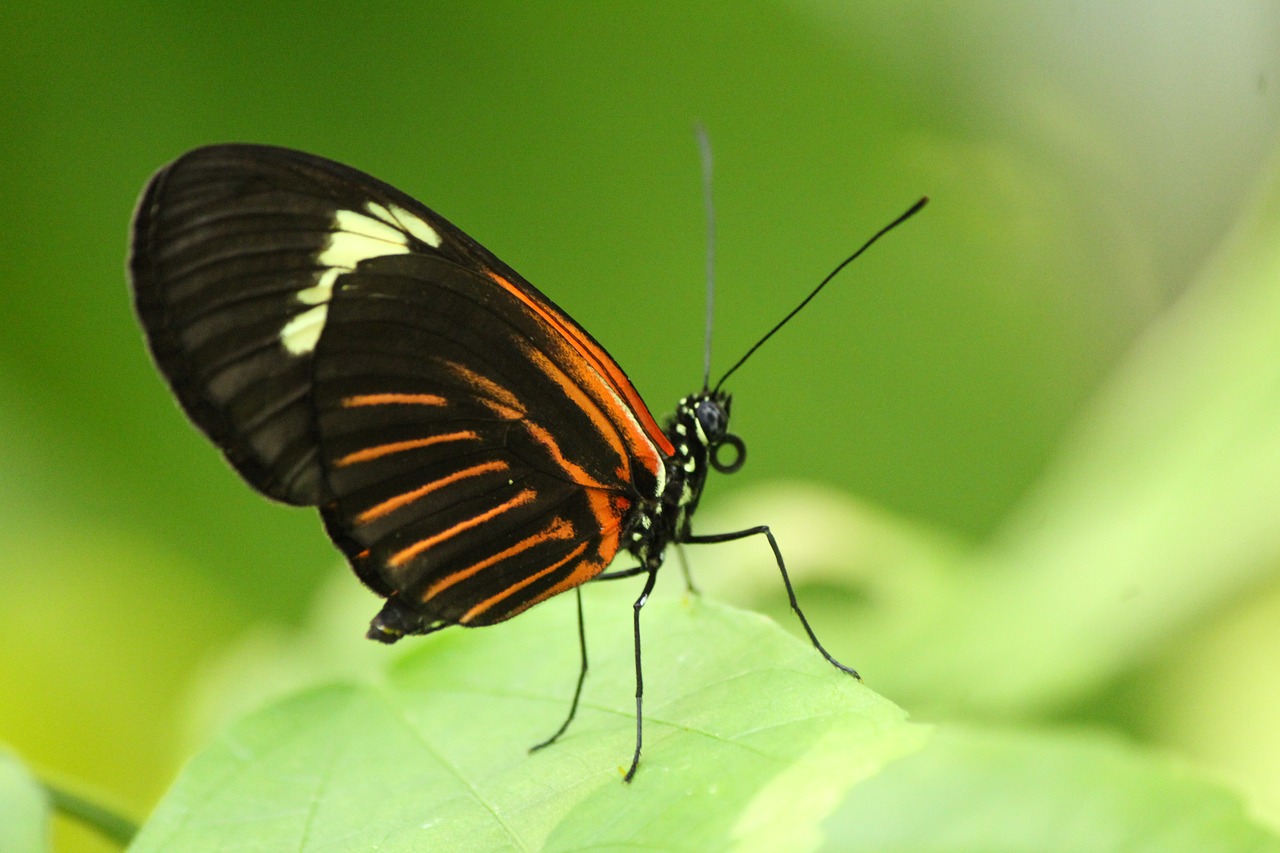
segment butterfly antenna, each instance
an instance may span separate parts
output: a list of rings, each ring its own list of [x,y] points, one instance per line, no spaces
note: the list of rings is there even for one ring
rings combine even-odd
[[[712,187],[713,162],[711,145],[705,126],[700,123],[695,126],[700,151],[703,182],[703,192],[707,231],[706,238],[706,299],[704,349],[704,392],[709,386],[711,363],[715,278],[715,214]]]
[[[862,254],[880,238],[917,213],[928,203],[928,197],[922,197],[905,212],[877,232],[858,249],[834,268],[802,301],[768,332],[761,338],[721,377],[714,390],[718,391],[727,379],[740,367],[767,341],[794,317],[837,275],[848,265]]]

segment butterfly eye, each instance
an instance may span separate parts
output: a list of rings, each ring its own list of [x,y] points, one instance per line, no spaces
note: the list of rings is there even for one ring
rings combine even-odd
[[[695,411],[695,415],[710,443],[715,445],[724,434],[728,419],[727,412],[716,402],[710,399],[699,402]]]

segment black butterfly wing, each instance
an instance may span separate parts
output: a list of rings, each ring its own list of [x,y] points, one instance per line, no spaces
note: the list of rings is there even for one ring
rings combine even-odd
[[[417,202],[386,184],[340,164],[285,149],[247,145],[224,145],[196,149],[159,172],[145,190],[135,217],[130,265],[136,305],[154,357],[189,415],[223,451],[233,466],[256,488],[277,499],[294,504],[317,504],[323,491],[308,402],[313,354],[303,346],[320,327],[307,321],[324,314],[323,299],[336,274],[353,269],[361,257],[394,252],[431,251],[465,266],[479,267],[496,260],[457,229],[436,217],[436,229],[426,225]],[[291,339],[298,353],[281,348],[281,335],[288,322],[296,322]]]
[[[136,306],[157,363],[190,416],[255,488],[283,502],[320,506],[328,530],[366,583],[430,621],[488,625],[601,572],[616,551],[629,510],[660,495],[670,446],[620,368],[591,337],[543,295],[455,227],[408,196],[356,170],[300,152],[262,146],[226,145],[194,150],[161,171],[146,189],[136,215],[131,263]]]
[[[371,260],[340,280],[316,354],[315,402],[331,500],[323,509],[331,532],[337,529],[358,573],[378,589],[394,591],[403,602],[421,602],[423,612],[443,621],[477,625],[498,621],[599,573],[618,549],[622,524],[630,507],[645,494],[634,480],[639,476],[611,414],[564,368],[573,351],[556,352],[557,343],[534,314],[521,311],[486,278],[436,258],[408,255]]]

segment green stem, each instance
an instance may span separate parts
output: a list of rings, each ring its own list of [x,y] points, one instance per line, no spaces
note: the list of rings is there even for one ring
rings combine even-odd
[[[103,805],[91,801],[45,780],[41,780],[53,807],[57,812],[70,817],[96,830],[99,834],[123,847],[128,845],[138,830],[138,824]]]

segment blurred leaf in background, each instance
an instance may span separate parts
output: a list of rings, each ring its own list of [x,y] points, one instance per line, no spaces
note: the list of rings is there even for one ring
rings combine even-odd
[[[1101,727],[1189,758],[1227,779],[1272,826],[1280,826],[1277,518],[1279,241],[1280,11],[1270,2],[990,4],[808,3],[498,5],[443,2],[383,10],[320,1],[302,6],[204,8],[90,2],[6,7],[0,152],[6,167],[0,227],[11,250],[0,330],[0,650],[0,722],[0,738],[42,775],[74,779],[141,819],[215,724],[254,703],[236,692],[236,678],[305,685],[275,653],[308,611],[337,560],[311,514],[270,507],[245,488],[179,414],[146,357],[123,278],[127,223],[138,191],[156,168],[192,146],[231,139],[290,145],[350,163],[397,185],[458,223],[549,294],[609,348],[659,414],[701,381],[703,225],[693,122],[707,125],[716,146],[719,280],[714,371],[722,370],[852,248],[922,193],[934,204],[855,266],[733,379],[735,428],[751,447],[743,473],[711,483],[697,527],[704,533],[764,522],[775,525],[818,632],[891,700],[923,720]],[[690,552],[703,585],[790,620],[759,542]],[[346,578],[361,615],[346,627],[355,642],[375,601]],[[64,849],[113,849],[60,826]],[[556,647],[573,668],[572,636]]]
[[[48,848],[49,836],[49,802],[38,781],[12,754],[6,751],[0,754],[0,849],[8,851],[40,851]]]
[[[1026,850],[1041,853],[1079,853],[1085,851],[1173,853],[1212,850],[1241,850],[1269,853],[1280,850],[1280,841],[1247,818],[1237,798],[1168,758],[1145,755],[1113,739],[1089,733],[1067,732],[1052,736],[961,727],[940,728],[924,750],[895,763],[860,788],[828,819],[826,851],[935,851],[941,853],[999,850]]]

